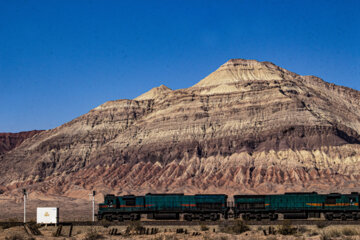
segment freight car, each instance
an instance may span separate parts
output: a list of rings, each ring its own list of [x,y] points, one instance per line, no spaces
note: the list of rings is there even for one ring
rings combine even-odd
[[[221,194],[212,194],[204,195],[200,194],[196,195],[172,194],[150,194],[150,193],[143,196],[136,196],[132,195],[122,196],[106,195],[103,203],[99,205],[99,210],[97,215],[99,220],[104,219],[111,221],[114,220],[140,220],[142,214],[146,214],[148,219],[180,219],[182,214],[185,220],[190,221],[194,219],[203,220],[210,220],[217,221],[221,216],[226,219],[228,215],[229,208],[227,206],[227,195]]]
[[[241,217],[245,220],[255,219],[258,220],[266,219],[275,220],[278,218],[278,214],[282,214],[285,219],[297,219],[320,218],[322,213],[327,220],[339,219],[344,220],[355,220],[360,219],[359,194],[355,192],[348,194],[330,193],[332,194],[317,194],[315,191],[310,193],[286,193],[282,195],[234,195],[234,214],[235,218]]]

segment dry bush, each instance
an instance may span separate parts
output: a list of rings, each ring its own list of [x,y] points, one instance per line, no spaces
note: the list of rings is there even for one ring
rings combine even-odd
[[[103,219],[100,221],[102,226],[106,228],[109,228],[107,227],[111,226],[111,222],[105,219]]]
[[[134,233],[139,234],[143,231],[145,230],[140,221],[133,221],[129,223],[126,229],[126,233],[129,234]]]
[[[6,229],[17,226],[18,219],[14,218],[9,218],[11,219],[8,219],[7,223],[2,226],[3,229]]]
[[[174,235],[167,235],[157,236],[152,239],[153,240],[178,240],[177,236],[175,235],[177,234],[172,234]]]
[[[84,240],[94,240],[101,239],[104,237],[95,230],[97,229],[92,228],[91,230],[86,233]]]
[[[336,238],[338,238],[342,236],[341,232],[340,232],[337,230],[334,229],[326,232],[324,232],[322,233],[320,239],[323,240],[330,240]]]
[[[24,237],[22,235],[18,234],[13,234],[4,238],[6,239],[4,240],[24,240]]]
[[[297,229],[297,233],[303,234],[307,232],[309,230],[304,226],[298,226]]]
[[[239,220],[237,221],[236,221],[234,225],[229,225],[228,223],[224,223],[221,227],[220,225],[220,231],[226,233],[236,234],[240,234],[250,230],[249,226],[244,223],[243,221]]]
[[[25,238],[24,236],[17,233],[15,233],[9,236],[5,237],[5,240],[36,240],[32,237]]]
[[[324,221],[320,221],[316,224],[317,228],[321,229],[326,227],[327,225]]]
[[[354,236],[359,234],[359,233],[356,229],[350,228],[346,227],[348,228],[343,228],[342,230],[342,234],[346,236]]]
[[[309,235],[310,237],[319,235],[319,233],[317,231],[313,230],[314,231],[310,231]]]
[[[209,227],[203,224],[200,226],[201,231],[208,231],[209,229]]]
[[[284,221],[283,225],[281,225],[278,229],[278,233],[282,234],[283,235],[294,235],[296,233],[297,229],[292,226],[290,221]]]

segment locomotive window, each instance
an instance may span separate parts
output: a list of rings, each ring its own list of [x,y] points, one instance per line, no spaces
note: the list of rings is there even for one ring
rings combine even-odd
[[[127,199],[125,200],[125,204],[128,206],[135,206],[136,204],[135,198],[131,199]]]
[[[242,209],[264,209],[265,207],[265,203],[238,203],[237,206],[237,208]]]
[[[198,208],[207,209],[221,209],[222,207],[222,203],[196,203],[196,207]]]
[[[336,198],[328,198],[325,200],[325,204],[336,204]]]

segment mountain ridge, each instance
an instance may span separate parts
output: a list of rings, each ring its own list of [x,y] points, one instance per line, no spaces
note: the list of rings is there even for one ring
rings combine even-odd
[[[302,76],[281,68],[272,63],[253,60],[236,59],[228,61],[215,71],[193,86],[185,89],[172,90],[162,85],[132,100],[118,100],[106,102],[83,115],[63,125],[36,135],[10,152],[0,156],[0,163],[4,166],[0,171],[0,182],[4,187],[5,194],[14,194],[21,186],[27,186],[38,192],[70,196],[94,188],[104,192],[121,193],[132,193],[184,191],[188,193],[201,192],[218,192],[231,193],[235,191],[271,193],[293,190],[311,190],[322,191],[341,187],[348,190],[360,190],[356,182],[360,179],[359,170],[360,95],[358,91],[328,83],[319,78],[311,76]]]

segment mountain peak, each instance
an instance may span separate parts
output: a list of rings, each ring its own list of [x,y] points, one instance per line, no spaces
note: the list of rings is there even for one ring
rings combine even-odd
[[[195,87],[205,87],[218,85],[225,84],[229,84],[241,82],[263,80],[282,80],[288,78],[291,73],[293,78],[293,73],[281,68],[270,62],[260,62],[256,60],[236,59],[231,59],[219,67],[216,71],[212,73],[195,85]]]
[[[165,95],[167,93],[171,92],[172,90],[163,84],[158,87],[156,87],[145,93],[135,98],[134,100],[142,101],[143,100],[149,100],[158,98]]]

